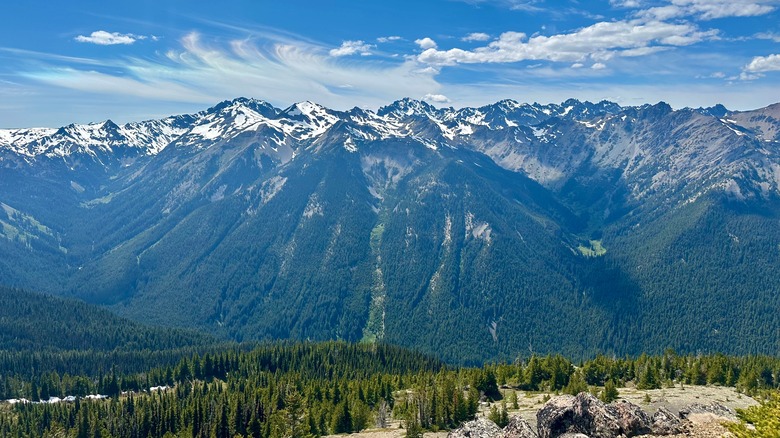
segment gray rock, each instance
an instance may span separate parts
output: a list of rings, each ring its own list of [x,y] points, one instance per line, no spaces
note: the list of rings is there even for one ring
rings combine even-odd
[[[537,422],[539,438],[554,438],[573,429],[575,426],[574,403],[575,397],[570,395],[565,395],[551,398],[537,413]]]
[[[580,393],[576,397],[568,396],[563,396],[552,399],[537,413],[538,428],[540,438],[557,438],[565,434],[583,434],[593,438],[614,438],[622,436],[630,437],[650,432],[651,418],[636,405],[626,401],[621,401],[610,405],[606,405],[594,396],[588,393]]]
[[[657,412],[652,415],[651,433],[655,435],[667,435],[680,434],[685,432],[687,423],[664,407],[660,407]]]
[[[461,427],[448,433],[447,438],[498,438],[502,431],[495,423],[484,417],[479,417],[474,420],[464,423]]]
[[[737,419],[736,412],[732,409],[713,401],[710,405],[705,405],[697,403],[691,404],[679,410],[680,417],[684,419],[693,414],[710,414],[727,419],[731,421],[736,421]]]
[[[607,406],[607,408],[613,407],[623,434],[629,437],[650,433],[651,429],[651,417],[637,405],[625,400],[619,400]]]
[[[538,438],[537,434],[529,423],[524,419],[518,416],[510,416],[509,422],[500,435],[499,438]]]
[[[606,405],[590,394],[586,393],[580,393],[576,397],[568,395],[553,398],[544,405],[537,413],[538,430],[540,438],[556,438],[567,433],[579,433],[595,437],[616,437],[620,431],[620,427],[617,418],[613,413],[606,409]]]

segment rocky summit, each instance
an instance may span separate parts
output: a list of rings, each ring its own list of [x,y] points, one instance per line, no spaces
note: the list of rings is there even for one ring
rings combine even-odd
[[[691,413],[706,413],[722,420],[730,420],[729,409],[716,403],[707,406],[701,405],[691,405],[682,409],[679,416],[662,407],[650,415],[633,403],[622,399],[606,405],[591,394],[582,392],[576,396],[566,395],[552,398],[537,413],[537,429],[519,416],[512,416],[507,426],[501,429],[494,423],[486,418],[480,417],[464,424],[459,428],[450,432],[448,438],[626,438],[643,436],[656,437],[673,435],[678,436],[697,436],[693,424],[685,417]]]

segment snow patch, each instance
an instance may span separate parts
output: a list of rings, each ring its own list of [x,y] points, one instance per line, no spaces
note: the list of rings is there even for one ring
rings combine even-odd
[[[352,137],[347,137],[344,143],[344,149],[348,151],[349,152],[354,153],[358,151],[358,149],[353,140]]]

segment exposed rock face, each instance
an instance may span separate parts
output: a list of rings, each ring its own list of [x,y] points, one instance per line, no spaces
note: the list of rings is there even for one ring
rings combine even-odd
[[[576,396],[561,396],[550,400],[537,414],[538,427],[540,438],[557,438],[565,434],[583,434],[593,438],[613,438],[621,436],[629,437],[649,433],[651,429],[651,418],[637,406],[627,401],[620,401],[610,405],[606,405],[591,394],[581,393]]]
[[[509,422],[498,438],[538,438],[537,434],[530,424],[524,419],[518,416],[512,416],[509,420]]]
[[[628,437],[632,436],[650,433],[652,421],[650,416],[638,406],[625,400],[620,400],[607,406],[607,410],[612,407],[617,416],[621,429]]]
[[[706,405],[696,403],[686,406],[680,410],[680,417],[684,419],[688,417],[692,414],[710,414],[733,421],[737,421],[736,412],[732,409],[715,402],[710,403],[712,404]]]
[[[680,434],[684,432],[686,428],[686,424],[684,421],[664,407],[660,407],[656,413],[652,417],[651,432],[655,435],[667,435]]]
[[[475,420],[465,423],[459,428],[448,433],[447,438],[496,438],[503,432],[495,423],[484,417],[478,417]]]
[[[574,412],[575,397],[570,395],[563,395],[549,400],[537,413],[537,423],[540,438],[553,438],[565,433],[574,427],[575,423]]]

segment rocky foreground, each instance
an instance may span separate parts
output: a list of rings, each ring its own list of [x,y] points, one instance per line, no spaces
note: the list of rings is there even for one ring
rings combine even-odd
[[[712,420],[736,421],[735,411],[716,402],[709,405],[693,404],[681,409],[678,415],[662,407],[651,416],[637,405],[625,400],[620,400],[609,404],[605,404],[589,393],[581,393],[576,396],[566,395],[552,398],[537,412],[537,428],[533,427],[528,421],[518,416],[511,417],[508,425],[502,429],[488,419],[480,417],[449,433],[447,438],[611,438],[643,436],[648,438],[664,436],[669,437],[720,437],[725,430],[720,426],[718,421],[709,421],[710,425],[702,426],[700,422],[695,420],[704,416]]]

